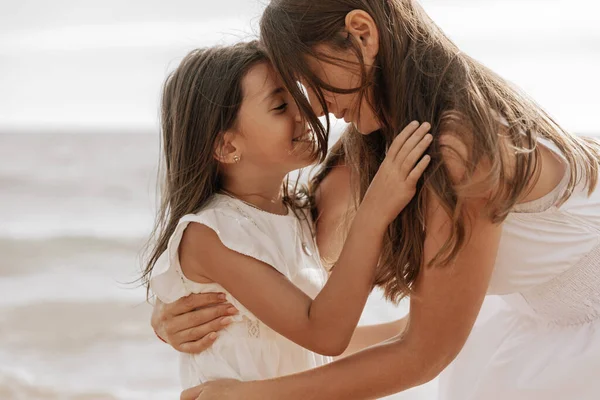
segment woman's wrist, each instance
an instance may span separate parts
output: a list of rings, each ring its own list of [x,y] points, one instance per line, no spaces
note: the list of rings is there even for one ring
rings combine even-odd
[[[251,381],[245,382],[244,386],[242,389],[245,400],[261,400],[269,398],[279,398],[279,393],[277,393],[277,382],[273,380],[258,380],[256,381]],[[285,396],[286,400],[295,400],[287,394]]]

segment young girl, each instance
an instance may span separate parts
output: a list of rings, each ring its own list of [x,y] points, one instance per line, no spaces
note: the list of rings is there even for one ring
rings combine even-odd
[[[290,194],[283,182],[289,172],[312,164],[321,150],[296,107],[255,42],[231,46],[192,51],[167,80],[163,94],[162,125],[166,173],[162,206],[157,225],[157,240],[144,274],[151,290],[162,302],[169,303],[193,293],[220,291],[239,312],[228,327],[220,332],[212,348],[200,354],[181,354],[181,375],[183,386],[188,387],[219,378],[252,380],[276,377],[323,365],[347,348],[371,288],[384,236],[388,226],[414,195],[417,181],[428,163],[429,156],[421,157],[431,139],[427,124],[411,123],[390,147],[386,158],[357,213],[338,262],[328,282],[313,239],[308,206],[297,191]]]

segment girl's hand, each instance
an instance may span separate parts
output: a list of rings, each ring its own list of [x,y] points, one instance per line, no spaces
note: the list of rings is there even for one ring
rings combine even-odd
[[[162,303],[158,298],[155,303],[151,320],[151,324],[158,337],[180,352],[191,353],[199,353],[210,347],[218,336],[218,332],[226,327],[231,322],[229,316],[237,314],[237,310],[230,304],[226,302],[224,295],[213,293],[202,293],[187,296],[169,304]]]
[[[248,400],[254,399],[253,394],[249,391],[248,384],[240,381],[229,379],[223,379],[209,382],[186,390],[181,394],[180,400],[239,400],[243,399]]]
[[[393,141],[384,160],[380,166],[366,193],[360,208],[364,212],[366,207],[371,217],[386,227],[394,220],[415,195],[417,183],[431,160],[429,155],[422,156],[432,141],[432,135],[427,133],[431,127],[429,123],[420,124],[415,121],[408,125]]]

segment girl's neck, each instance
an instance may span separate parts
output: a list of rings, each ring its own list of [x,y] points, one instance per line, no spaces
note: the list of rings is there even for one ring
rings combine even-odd
[[[283,201],[283,195],[282,190],[283,180],[270,182],[265,179],[258,180],[248,179],[241,180],[231,179],[226,179],[222,191],[227,195],[232,196],[260,209],[271,213],[285,215],[289,211]]]

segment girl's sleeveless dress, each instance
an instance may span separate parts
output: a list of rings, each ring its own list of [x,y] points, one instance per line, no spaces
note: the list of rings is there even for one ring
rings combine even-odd
[[[218,284],[201,284],[188,280],[182,273],[178,258],[178,249],[184,230],[190,222],[203,224],[215,231],[224,245],[232,250],[269,264],[313,299],[326,283],[327,274],[320,262],[319,254],[311,232],[311,222],[308,215],[303,219],[298,218],[291,209],[286,216],[273,214],[254,208],[239,200],[223,195],[217,195],[199,212],[182,218],[171,238],[167,250],[161,257],[154,268],[151,280],[151,290],[162,302],[169,303],[192,293],[211,292],[225,292],[228,301],[240,311],[232,324],[220,332],[213,346],[200,354],[180,354],[180,375],[183,387],[188,388],[214,379],[227,378],[242,380],[261,380],[294,373],[327,364],[332,358],[314,353],[294,343],[270,329]],[[269,292],[269,286],[257,289]]]

